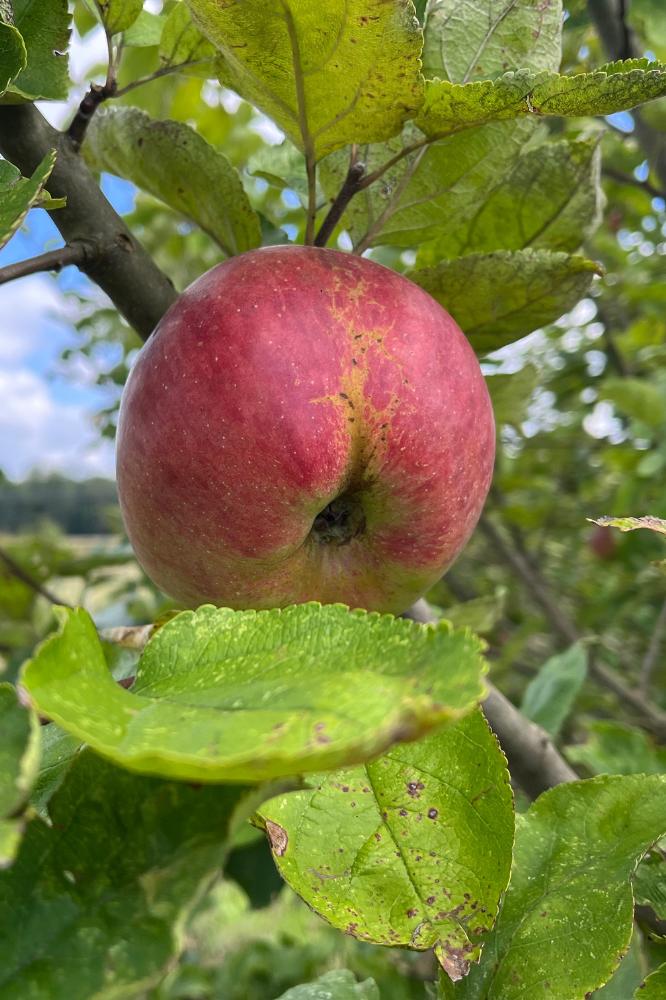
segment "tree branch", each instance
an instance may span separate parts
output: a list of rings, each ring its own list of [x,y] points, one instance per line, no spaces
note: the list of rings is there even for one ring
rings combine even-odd
[[[602,169],[602,175],[618,183],[639,188],[643,190],[652,198],[666,198],[666,192],[655,186],[648,180],[641,180],[631,174],[627,174],[611,167],[604,166]]]
[[[20,566],[4,549],[0,548],[0,560],[12,575],[38,594],[42,596],[52,604],[68,606],[66,602],[62,601]]]
[[[44,156],[55,147],[58,155],[48,186],[51,196],[67,198],[67,206],[49,213],[67,243],[89,242],[93,236],[104,249],[95,259],[81,264],[81,270],[105,291],[119,311],[143,339],[147,338],[168,308],[178,296],[171,282],[136,239],[103,195],[97,183],[67,137],[52,128],[33,105],[0,105],[0,152],[26,175],[30,175]]]
[[[518,547],[510,543],[502,532],[484,515],[479,523],[479,528],[486,536],[499,554],[525,586],[531,597],[542,609],[554,632],[569,646],[583,637],[575,623],[561,607],[540,571]],[[660,739],[666,739],[666,713],[655,707],[639,692],[629,687],[609,668],[597,660],[591,650],[589,658],[589,674],[598,682],[611,691],[624,703],[631,706],[638,715],[643,726]]]
[[[588,12],[610,60],[625,59],[640,55],[637,49],[635,38],[626,21],[626,5],[624,0],[587,0]],[[632,114],[635,125],[634,132],[646,155],[659,179],[660,187],[666,191],[666,138],[646,122],[639,109],[633,109]]]
[[[499,740],[502,749],[506,755],[512,776],[528,795],[535,798],[544,791],[558,784],[577,780],[578,776],[561,755],[544,729],[529,720],[493,685],[487,682],[488,693],[482,707],[488,721]],[[425,600],[421,599],[414,604],[406,616],[425,624],[434,623],[439,619]]]
[[[0,285],[16,279],[36,273],[48,271],[58,272],[63,268],[71,265],[82,266],[88,260],[92,260],[98,251],[94,243],[85,243],[82,241],[66,245],[56,250],[50,251],[29,259],[14,263],[0,268]]]
[[[639,686],[643,696],[647,696],[652,676],[657,665],[666,633],[666,600],[664,600],[658,616],[641,666]]]

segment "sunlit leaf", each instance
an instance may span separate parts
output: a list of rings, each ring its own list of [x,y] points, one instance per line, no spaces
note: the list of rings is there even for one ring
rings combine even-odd
[[[20,813],[27,800],[38,772],[40,753],[40,728],[37,718],[20,704],[16,690],[11,684],[1,683],[0,688],[0,869],[11,863],[18,848],[23,825]]]
[[[28,99],[67,100],[69,85],[67,50],[69,42],[69,30],[70,18],[67,0],[12,0],[16,27],[22,36],[26,52],[26,66],[10,84],[10,91]]]
[[[0,246],[4,246],[22,223],[28,212],[44,195],[44,188],[55,164],[56,155],[54,151],[45,156],[30,179],[21,177],[20,171],[6,160],[0,160]]]

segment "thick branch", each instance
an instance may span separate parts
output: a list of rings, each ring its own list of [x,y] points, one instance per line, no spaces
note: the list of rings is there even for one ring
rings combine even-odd
[[[492,684],[486,683],[488,694],[482,706],[488,722],[495,733],[506,756],[512,776],[528,795],[535,798],[549,788],[561,783],[577,780],[578,776],[560,754],[545,730],[529,720]],[[436,622],[438,617],[425,600],[420,600],[408,611],[408,617],[425,624]]]
[[[95,180],[67,137],[53,129],[33,105],[0,105],[0,152],[28,177],[47,153],[55,147],[58,155],[48,186],[51,196],[68,198],[66,207],[49,213],[67,243],[72,244],[94,240],[105,249],[99,255],[81,265],[81,270],[105,291],[119,311],[142,338],[146,339],[177,296],[173,285],[131,233],[104,196]]]
[[[624,0],[588,0],[588,11],[610,60],[625,59],[641,55],[637,48],[635,39],[626,22],[626,5]],[[636,109],[631,112],[635,123],[635,134],[653,168],[659,179],[660,187],[666,191],[666,141],[663,134],[653,128],[642,117],[640,110]]]
[[[64,267],[74,265],[81,267],[86,261],[93,258],[98,252],[94,245],[81,242],[67,245],[56,250],[50,251],[29,259],[17,262],[0,268],[0,284],[8,283],[13,280],[33,274],[48,271],[58,272]]]
[[[493,545],[498,553],[523,583],[531,597],[542,609],[555,634],[566,644],[571,644],[583,638],[575,623],[561,607],[540,571],[485,515],[480,522],[480,529]],[[660,739],[666,739],[666,713],[655,707],[639,692],[627,686],[613,671],[597,660],[591,650],[589,658],[589,671],[593,678],[616,695],[619,700],[632,707],[640,717],[641,723]]]

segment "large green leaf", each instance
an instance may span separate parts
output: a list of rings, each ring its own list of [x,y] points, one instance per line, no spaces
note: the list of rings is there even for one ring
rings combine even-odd
[[[641,59],[608,64],[591,73],[566,76],[550,73],[535,73],[525,70],[511,71],[495,81],[486,80],[463,85],[437,80],[426,82],[424,103],[416,119],[417,124],[429,137],[437,138],[487,123],[527,116],[563,116],[606,115],[631,108],[666,94],[666,66]]]
[[[224,56],[221,80],[271,117],[308,156],[315,160],[349,143],[381,141],[400,132],[404,122],[413,115],[423,99],[420,71],[421,31],[410,0],[323,0],[315,5],[309,0],[277,0],[269,5],[261,0],[228,0],[223,5],[214,0],[187,0],[198,25]]]
[[[37,718],[20,704],[16,690],[11,684],[1,683],[0,688],[0,869],[11,863],[18,848],[22,827],[21,811],[27,800],[38,772],[40,752],[40,728]]]
[[[526,688],[520,709],[523,714],[546,730],[551,736],[556,737],[569,714],[586,677],[587,671],[587,653],[583,644],[577,643],[564,652],[550,658],[541,668]]]
[[[182,947],[183,923],[225,858],[231,815],[241,800],[243,790],[227,788],[197,788],[129,775],[86,751],[80,754],[49,806],[49,824],[35,819],[29,826],[14,866],[0,876],[0,994],[6,999],[107,1000],[140,996],[160,979]]]
[[[69,28],[70,18],[67,0],[13,0],[15,24],[22,37],[26,52],[26,66],[11,83],[9,91],[31,100],[43,99],[67,100],[69,85],[67,50],[69,42]]]
[[[132,26],[143,9],[143,0],[94,0],[107,32],[111,35],[124,31]]]
[[[562,0],[486,0],[432,0],[426,21],[423,59],[426,78],[441,77],[459,83],[480,79],[488,80],[510,69],[522,67],[534,70],[557,70],[561,62]]]
[[[512,876],[495,928],[485,946],[480,965],[472,970],[467,980],[453,991],[442,976],[441,996],[465,1000],[557,1000],[582,1000],[593,990],[607,982],[628,946],[632,935],[633,905],[630,879],[637,862],[654,841],[666,832],[666,776],[606,776],[559,786],[543,794],[520,819],[517,831]]]
[[[513,805],[506,762],[480,710],[415,744],[394,749],[370,764],[321,777],[311,788],[272,799],[259,809],[259,818],[265,826],[278,868],[289,885],[329,922],[354,937],[381,944],[425,950],[434,946],[441,964],[453,980],[464,976],[479,953],[478,936],[491,928],[509,875],[513,837]]]
[[[0,13],[0,95],[5,92],[10,82],[25,68],[27,57],[25,45],[21,34],[14,25],[3,20]]]
[[[514,252],[497,252],[490,254],[472,254],[412,273],[408,276],[427,291],[452,314],[478,353],[488,353],[514,341],[540,327],[552,322],[571,309],[586,292],[598,267],[592,262],[581,257],[528,249]]]
[[[133,107],[117,107],[96,113],[88,129],[84,146],[85,159],[96,169],[108,171],[131,181],[194,221],[218,242],[227,255],[234,255],[260,245],[261,238],[258,216],[251,207],[237,171],[223,154],[218,151],[186,124],[170,120],[160,121]]]
[[[21,177],[20,171],[6,160],[0,160],[0,247],[5,245],[21,224],[30,209],[40,201],[44,193],[44,187],[52,171],[56,156],[54,151],[45,156],[30,178]]]
[[[458,211],[450,217],[448,225],[441,227],[441,235],[419,253],[419,264],[475,252],[491,252],[497,250],[517,250],[530,247],[569,252],[577,249],[596,227],[600,217],[600,151],[597,139],[580,141],[564,141],[542,145],[515,159],[507,171],[489,179],[487,186],[477,192],[476,202],[466,211]]]
[[[445,236],[450,230],[464,229],[486,197],[508,175],[523,146],[534,134],[534,123],[525,121],[515,125],[501,124],[478,129],[415,150],[384,173],[380,179],[354,197],[342,221],[356,245],[371,246],[386,244],[410,247]],[[411,146],[423,138],[413,126],[405,129],[402,136],[382,145],[361,147],[360,156],[370,174],[387,163],[406,146]],[[348,155],[338,152],[323,162],[320,176],[327,195],[332,198],[340,188],[348,167]]]
[[[640,985],[634,994],[634,1000],[662,1000],[666,994],[666,963],[663,963],[657,970],[647,977],[643,984]]]
[[[381,1000],[378,988],[375,982],[369,979],[359,984],[351,971],[341,969],[337,969],[326,973],[314,982],[293,987],[280,996],[279,1000]]]
[[[60,610],[61,631],[47,639],[24,669],[21,682],[38,710],[103,754],[131,770],[195,780],[249,781],[334,767],[365,760],[401,740],[415,739],[442,722],[458,717],[482,696],[480,642],[466,633],[452,633],[446,624],[433,628],[385,615],[352,612],[340,605],[321,606],[311,604],[264,612],[234,611],[207,606],[178,616],[159,629],[143,651],[132,691],[124,690],[111,677],[92,621],[84,611]]]

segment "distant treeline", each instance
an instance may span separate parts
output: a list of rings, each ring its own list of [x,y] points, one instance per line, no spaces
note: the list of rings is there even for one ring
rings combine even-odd
[[[102,478],[93,478],[83,481],[74,481],[58,474],[44,476],[35,474],[24,481],[16,483],[6,479],[0,472],[0,531],[11,532],[31,530],[46,520],[53,522],[67,534],[101,534],[117,529],[118,521],[117,496],[114,481]]]

